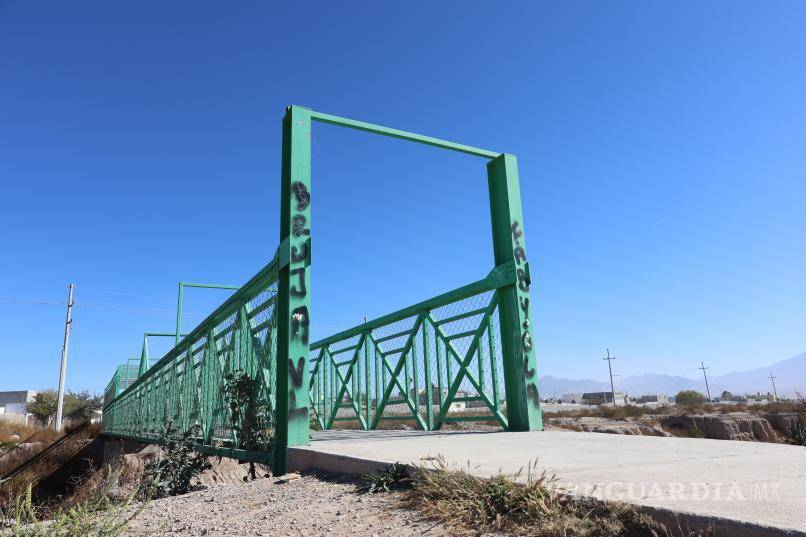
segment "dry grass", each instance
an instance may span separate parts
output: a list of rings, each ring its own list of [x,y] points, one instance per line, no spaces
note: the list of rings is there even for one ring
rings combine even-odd
[[[5,437],[6,449],[0,453],[0,476],[4,476],[23,462],[32,457],[63,436],[50,428],[46,429],[23,425],[11,426],[11,424],[0,422],[0,426],[7,425],[0,428],[0,437]],[[19,436],[19,441],[11,441],[12,434]],[[31,444],[26,449],[19,448],[20,444]]]
[[[633,506],[617,502],[583,499],[561,493],[555,486],[555,478],[544,474],[533,474],[530,466],[523,482],[519,482],[520,475],[501,474],[488,478],[477,477],[460,468],[448,466],[442,458],[437,458],[430,467],[410,468],[410,475],[398,480],[406,487],[402,495],[403,506],[420,512],[427,517],[445,524],[456,535],[477,535],[492,532],[543,537],[613,537],[672,536],[673,532]],[[685,532],[681,530],[680,535],[707,535],[710,533]]]
[[[35,483],[49,475],[71,457],[91,439],[97,437],[101,430],[101,424],[90,424],[71,439],[61,444],[45,455],[13,479],[4,481],[0,490],[0,505],[7,504],[10,500],[22,493],[29,484]],[[71,433],[81,424],[65,430],[63,434],[43,430],[43,438],[49,439],[55,437],[55,441],[43,442],[34,449],[29,450],[16,449],[0,457],[0,476],[5,476],[27,461],[35,457],[64,436]],[[38,441],[40,433],[35,433],[34,436]]]
[[[674,414],[675,410],[671,407],[663,405],[655,408],[631,405],[612,407],[614,406],[603,406],[574,410],[564,410],[552,412],[543,412],[544,419],[555,418],[599,417],[616,420],[623,420],[627,418],[634,418],[641,417],[645,415],[654,415]]]
[[[6,420],[0,420],[0,444],[16,444],[26,442],[51,442],[60,435],[51,428],[44,428],[37,425],[26,425]]]
[[[121,470],[109,467],[99,470],[93,470],[81,478],[73,495],[56,503],[42,506],[35,504],[30,486],[14,497],[5,509],[0,509],[0,526],[8,528],[6,534],[16,537],[58,537],[93,536],[114,537],[123,534],[131,521],[144,509],[147,503],[143,502],[138,508],[132,509],[130,507],[138,491],[137,487],[130,487],[124,492],[121,481]]]

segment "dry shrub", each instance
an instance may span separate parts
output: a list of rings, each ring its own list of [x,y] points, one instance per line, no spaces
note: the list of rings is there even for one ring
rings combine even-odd
[[[136,508],[132,506],[137,490],[121,495],[120,470],[108,467],[98,470],[92,470],[82,477],[71,496],[58,502],[45,506],[39,506],[34,503],[30,485],[15,497],[5,510],[0,510],[0,524],[8,528],[8,535],[31,537],[39,536],[58,537],[95,536],[113,537],[123,534],[131,520],[141,512],[147,504],[143,503]]]
[[[646,409],[644,407],[640,407],[633,405],[627,405],[625,406],[604,406],[599,408],[601,417],[612,419],[625,419],[629,417],[641,417],[646,413]]]
[[[4,505],[10,495],[15,496],[22,493],[29,484],[34,484],[48,475],[75,455],[74,450],[86,444],[87,440],[97,437],[101,430],[101,424],[90,424],[84,427],[71,438],[56,446],[49,452],[43,453],[54,444],[84,425],[80,424],[67,429],[62,433],[56,433],[52,430],[41,430],[33,434],[34,442],[29,444],[29,448],[18,447],[0,457],[0,476],[7,476],[19,467],[38,456],[40,457],[26,468],[18,477],[2,482],[0,489],[0,505]]]
[[[518,535],[584,537],[597,537],[663,535],[667,532],[662,525],[634,507],[620,503],[578,498],[563,494],[555,488],[555,478],[545,474],[533,475],[531,466],[524,483],[516,482],[519,476],[501,474],[488,478],[475,477],[461,468],[449,467],[442,457],[437,457],[430,468],[413,468],[410,488],[403,493],[402,502],[405,507],[418,510],[427,517],[443,523],[456,535],[476,535],[493,531],[499,531]]]
[[[33,425],[26,425],[9,420],[0,419],[0,443],[7,442],[12,442],[16,443],[23,442],[29,437],[41,430],[41,428]],[[18,440],[12,440],[12,436],[16,436]]]
[[[632,405],[618,406],[604,405],[598,407],[570,410],[563,410],[543,413],[543,418],[566,418],[597,417],[618,420],[624,420],[628,418],[636,418],[641,417],[647,414],[652,415],[675,413],[671,407],[663,405],[655,408]]]

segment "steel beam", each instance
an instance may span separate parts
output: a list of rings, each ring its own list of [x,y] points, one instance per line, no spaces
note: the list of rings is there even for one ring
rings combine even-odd
[[[517,162],[515,155],[504,154],[488,163],[488,182],[490,201],[494,257],[496,265],[515,262],[517,282],[498,289],[499,315],[506,395],[508,424],[511,431],[542,430],[542,418],[537,379],[536,359],[532,336],[530,292],[531,280],[526,251]]]
[[[308,401],[310,313],[309,309],[311,228],[310,187],[310,147],[311,111],[295,105],[287,109],[283,124],[283,138],[281,180],[280,249],[278,309],[277,404],[274,471],[277,476],[286,472],[286,447],[305,444],[309,441],[309,416]]]

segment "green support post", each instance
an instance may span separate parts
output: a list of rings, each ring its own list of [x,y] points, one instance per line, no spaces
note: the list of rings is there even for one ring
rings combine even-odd
[[[364,336],[364,357],[365,389],[364,394],[365,412],[365,420],[368,429],[370,422],[370,405],[371,401],[370,386],[370,373],[369,350],[369,331]]]
[[[427,316],[423,322],[423,326],[422,341],[424,357],[424,370],[425,378],[424,383],[425,387],[426,411],[426,420],[429,431],[434,429],[432,390],[431,381],[430,359],[428,333],[429,318]]]
[[[537,380],[535,351],[532,338],[530,292],[531,279],[526,251],[517,162],[515,155],[503,154],[488,162],[488,179],[495,264],[499,266],[514,260],[516,268],[517,283],[497,289],[508,425],[511,431],[542,430],[542,417]]]
[[[297,106],[289,106],[283,121],[283,143],[282,152],[278,308],[277,405],[274,473],[278,475],[286,473],[286,447],[305,444],[309,442],[309,419],[308,398],[310,321],[309,304],[311,244],[310,237],[310,141],[311,115],[310,110]]]
[[[149,358],[148,354],[147,341],[148,335],[144,334],[140,361],[138,374],[138,378],[144,375],[144,373],[148,370],[149,366]]]

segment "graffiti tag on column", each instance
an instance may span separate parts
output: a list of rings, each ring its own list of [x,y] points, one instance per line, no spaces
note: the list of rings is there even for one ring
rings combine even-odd
[[[303,301],[307,296],[306,275],[306,268],[304,264],[309,255],[309,244],[305,238],[311,235],[307,217],[300,212],[306,210],[310,206],[311,198],[310,193],[306,184],[300,181],[295,181],[291,183],[292,207],[291,225],[291,239],[298,239],[290,249],[290,264],[296,268],[289,267],[289,294],[294,305],[295,300]],[[306,356],[302,355],[296,361],[288,357],[288,378],[289,382],[288,397],[288,412],[290,420],[303,419],[307,420],[308,414],[307,406],[298,407],[297,398],[297,391],[303,389]],[[308,346],[310,319],[307,305],[296,302],[297,307],[291,310],[291,340],[297,340],[304,345]]]
[[[307,291],[305,282],[306,278],[306,272],[304,267],[303,267],[290,270],[290,277],[298,276],[298,287],[295,287],[294,284],[290,284],[289,293],[293,296],[300,297],[304,297],[307,295]]]
[[[292,385],[296,388],[301,388],[303,381],[303,374],[305,361],[303,356],[298,359],[297,365],[295,366],[293,359],[289,358],[288,360],[289,372],[292,381]]]
[[[294,195],[297,202],[297,206],[296,207],[297,211],[303,211],[309,206],[310,202],[310,195],[305,184],[299,181],[295,181],[292,185],[292,191]]]
[[[296,246],[291,246],[290,259],[291,263],[295,263],[305,261],[308,256],[308,246],[307,241],[300,246],[299,251]]]
[[[308,407],[297,407],[296,396],[294,389],[289,389],[288,395],[289,403],[289,419],[297,419],[301,418],[308,419]]]
[[[295,214],[292,219],[292,233],[294,237],[300,237],[304,235],[310,235],[310,229],[306,227],[307,223],[306,217],[302,214]]]
[[[523,354],[523,363],[524,375],[527,380],[527,396],[535,408],[539,407],[539,395],[535,382],[536,372],[535,368],[530,368],[529,354],[533,348],[533,344],[530,332],[529,310],[530,300],[528,296],[520,296],[519,303],[523,318],[521,337],[521,347]],[[519,224],[518,220],[513,220],[511,227],[512,239],[514,244],[513,251],[513,257],[517,266],[516,270],[518,289],[523,293],[529,293],[531,282],[526,269],[527,259],[525,248],[521,243],[523,231],[519,229]]]
[[[291,334],[292,338],[297,338],[301,340],[303,344],[307,345],[309,337],[309,318],[307,306],[303,305],[294,309],[291,314],[291,324],[292,332]]]

